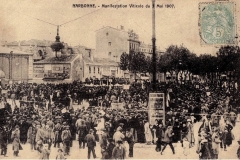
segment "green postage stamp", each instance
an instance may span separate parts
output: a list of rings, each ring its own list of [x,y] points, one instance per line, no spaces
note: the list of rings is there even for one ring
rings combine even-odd
[[[232,45],[236,44],[236,36],[235,7],[235,3],[231,2],[207,2],[205,3],[199,3],[199,24],[200,38],[201,45]]]

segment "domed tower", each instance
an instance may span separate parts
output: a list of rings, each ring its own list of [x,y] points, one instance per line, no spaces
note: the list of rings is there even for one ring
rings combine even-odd
[[[51,46],[52,50],[54,51],[57,58],[58,58],[57,52],[61,52],[61,51],[64,47],[63,43],[60,42],[59,30],[59,26],[57,26],[57,33],[56,40]]]

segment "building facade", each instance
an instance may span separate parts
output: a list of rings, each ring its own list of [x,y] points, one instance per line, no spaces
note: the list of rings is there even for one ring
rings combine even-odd
[[[127,31],[123,29],[125,28],[122,26],[118,29],[112,27],[106,26],[108,27],[104,27],[96,31],[96,56],[100,58],[107,58],[111,60],[116,62],[120,62],[120,57],[123,52],[129,53],[131,51],[129,50],[139,51],[140,42],[138,39],[138,35],[131,30]]]
[[[32,80],[33,78],[33,54],[5,47],[0,47],[0,68],[3,72],[5,74],[5,78],[1,80],[4,81],[7,83],[16,82],[28,82]]]
[[[69,55],[63,55],[60,57],[53,57],[49,58],[39,61],[33,63],[33,78],[34,82],[39,83],[47,83],[51,82],[58,83],[70,83],[74,81],[75,80],[83,81],[83,61],[81,56],[77,54],[73,54]]]

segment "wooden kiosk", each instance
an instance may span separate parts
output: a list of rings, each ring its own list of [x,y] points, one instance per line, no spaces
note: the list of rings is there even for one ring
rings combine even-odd
[[[164,93],[149,93],[148,111],[149,122],[151,125],[155,124],[155,120],[159,120],[160,120],[160,118],[165,126],[165,100]]]

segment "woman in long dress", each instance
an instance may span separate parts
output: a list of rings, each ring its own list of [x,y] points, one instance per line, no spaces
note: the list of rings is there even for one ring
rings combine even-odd
[[[191,122],[192,122],[191,119],[189,119],[187,120],[188,124],[187,122],[188,131],[186,137],[188,141],[190,146],[189,145],[190,148],[194,146],[195,142],[194,133],[193,126]]]
[[[151,134],[150,125],[148,121],[147,120],[144,126],[144,131],[147,145],[150,145],[152,140],[152,136],[151,138],[152,135]]]

